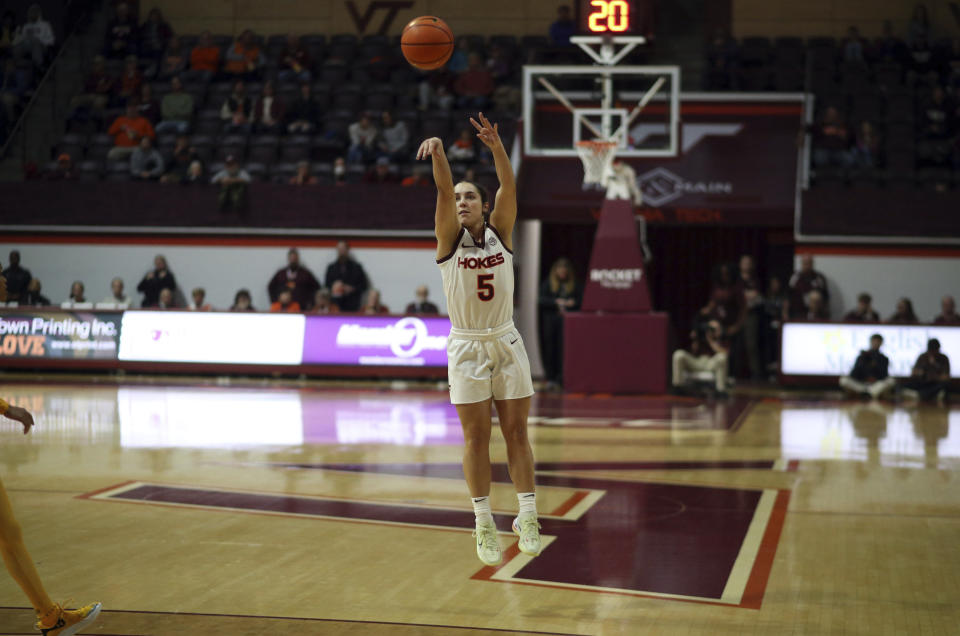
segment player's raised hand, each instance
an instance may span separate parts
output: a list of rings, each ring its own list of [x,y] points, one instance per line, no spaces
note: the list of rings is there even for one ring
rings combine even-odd
[[[481,111],[478,115],[478,120],[471,117],[470,120],[471,123],[477,131],[477,137],[488,147],[492,149],[502,144],[499,135],[497,124],[491,124]]]
[[[417,160],[425,159],[432,156],[436,153],[443,154],[443,144],[442,140],[436,137],[426,139],[422,142],[418,150],[416,157]]]
[[[4,415],[9,418],[20,422],[23,426],[23,431],[25,435],[29,433],[30,429],[34,426],[34,421],[32,415],[26,410],[21,407],[17,407],[11,405]]]

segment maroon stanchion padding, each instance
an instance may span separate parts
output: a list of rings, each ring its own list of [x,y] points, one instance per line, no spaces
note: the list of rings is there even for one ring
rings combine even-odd
[[[648,313],[651,307],[642,254],[639,243],[633,203],[628,200],[605,199],[602,206],[600,219],[595,238],[581,308],[582,312]]]

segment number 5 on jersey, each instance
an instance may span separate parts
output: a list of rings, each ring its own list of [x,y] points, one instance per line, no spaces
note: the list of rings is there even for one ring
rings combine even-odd
[[[478,290],[477,292],[478,296],[481,301],[489,301],[494,298],[495,290],[491,282],[494,278],[494,274],[478,274],[477,286]]]

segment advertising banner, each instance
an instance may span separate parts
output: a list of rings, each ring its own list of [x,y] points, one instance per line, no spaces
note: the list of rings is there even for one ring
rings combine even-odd
[[[960,327],[945,327],[929,325],[870,325],[815,323],[785,323],[782,330],[781,372],[786,375],[837,376],[847,375],[852,369],[861,350],[868,349],[870,336],[876,333],[881,335],[884,341],[880,351],[890,359],[889,372],[894,377],[909,377],[919,355],[926,351],[928,339],[937,338],[941,345],[941,352],[951,360],[951,377],[960,378]]]
[[[306,317],[306,328],[303,346],[303,364],[447,367],[446,343],[450,330],[450,320],[445,317],[394,317],[325,315]]]
[[[32,311],[28,313],[7,313],[0,316],[0,359],[18,358],[23,359],[38,358],[116,360],[120,333],[121,313],[71,311]]]

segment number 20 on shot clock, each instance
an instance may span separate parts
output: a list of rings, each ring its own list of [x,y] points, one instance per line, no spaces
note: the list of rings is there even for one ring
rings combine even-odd
[[[634,0],[579,0],[576,5],[577,9],[577,31],[579,35],[631,34],[635,33],[636,14],[634,10],[636,4]]]

